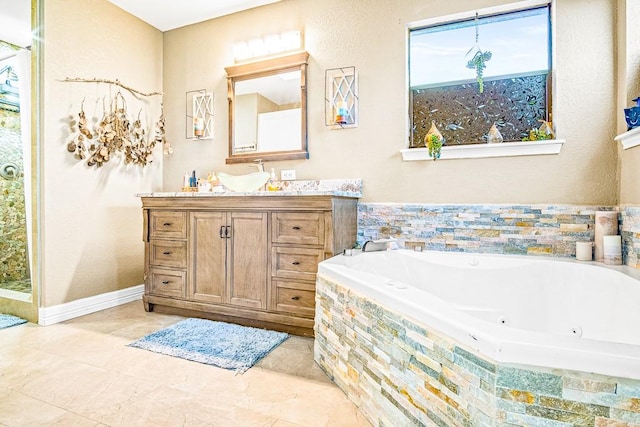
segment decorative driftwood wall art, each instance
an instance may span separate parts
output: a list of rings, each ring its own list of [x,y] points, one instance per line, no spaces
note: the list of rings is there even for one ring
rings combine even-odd
[[[149,137],[140,119],[141,109],[135,119],[130,118],[125,99],[120,90],[115,95],[108,102],[103,102],[103,115],[92,129],[88,123],[84,110],[84,99],[81,105],[77,122],[72,118],[70,124],[71,128],[74,133],[73,139],[67,144],[67,149],[77,159],[84,162],[90,167],[100,167],[117,155],[123,155],[126,164],[130,164],[144,166],[152,162],[153,150],[157,144],[162,144],[164,154],[172,154],[172,149],[165,137],[165,121],[162,108],[159,119],[155,125],[155,135]],[[77,82],[106,83],[110,85],[115,85],[130,92],[135,96],[162,96],[161,92],[144,93],[124,85],[117,80],[68,78],[64,82]]]

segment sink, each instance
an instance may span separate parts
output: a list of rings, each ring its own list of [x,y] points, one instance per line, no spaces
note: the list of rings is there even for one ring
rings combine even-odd
[[[250,192],[258,190],[261,187],[266,184],[271,174],[267,172],[256,172],[254,173],[239,175],[234,175],[223,173],[218,173],[216,174],[219,180],[227,189],[238,192]]]

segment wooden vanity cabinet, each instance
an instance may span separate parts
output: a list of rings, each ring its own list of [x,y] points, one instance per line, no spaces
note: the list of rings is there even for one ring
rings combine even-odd
[[[145,233],[148,237],[145,247],[145,256],[146,260],[145,271],[145,294],[153,295],[170,298],[185,298],[187,293],[186,287],[187,283],[186,277],[187,265],[187,228],[185,212],[178,212],[162,210],[149,211],[145,219]]]
[[[188,297],[194,301],[223,304],[262,309],[266,309],[267,301],[267,279],[267,214],[263,212],[190,212],[190,254],[189,259],[190,271]]]
[[[356,198],[329,196],[237,196],[179,197],[143,197],[145,256],[145,293],[143,298],[145,309],[232,322],[252,326],[281,330],[296,334],[312,336],[315,310],[315,276],[319,262],[352,247],[356,239]]]

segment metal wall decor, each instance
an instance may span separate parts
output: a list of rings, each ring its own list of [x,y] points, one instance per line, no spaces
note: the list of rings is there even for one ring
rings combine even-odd
[[[185,131],[187,139],[213,139],[213,93],[207,92],[205,89],[186,92],[186,120]]]
[[[325,125],[334,129],[351,128],[358,126],[358,99],[357,76],[354,66],[331,69],[325,70]]]

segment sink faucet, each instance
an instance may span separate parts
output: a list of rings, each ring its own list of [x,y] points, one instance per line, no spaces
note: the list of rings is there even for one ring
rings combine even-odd
[[[258,169],[259,172],[264,172],[264,163],[262,159],[258,159],[254,160],[255,165]]]

